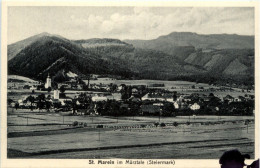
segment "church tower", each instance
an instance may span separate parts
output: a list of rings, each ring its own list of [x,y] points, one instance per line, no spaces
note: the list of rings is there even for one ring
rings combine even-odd
[[[46,90],[47,88],[51,87],[51,79],[48,73],[48,76],[46,80],[45,86]]]
[[[52,98],[56,99],[59,99],[59,90],[55,89],[57,90],[54,90],[54,97]]]

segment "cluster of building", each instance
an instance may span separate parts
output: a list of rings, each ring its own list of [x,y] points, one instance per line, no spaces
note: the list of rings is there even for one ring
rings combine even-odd
[[[118,86],[113,84],[108,85],[96,84],[91,85],[90,89],[103,89],[108,92],[85,92],[85,96],[89,99],[82,98],[83,92],[76,94],[70,97],[60,90],[61,86],[67,89],[81,87],[76,80],[72,81],[65,83],[59,83],[57,88],[53,90],[53,95],[49,94],[44,101],[46,101],[51,104],[51,108],[64,108],[76,110],[92,107],[96,115],[98,106],[102,106],[101,109],[105,109],[104,106],[108,106],[108,102],[116,102],[117,105],[125,111],[129,111],[133,110],[132,107],[140,114],[152,115],[160,113],[165,110],[167,105],[167,110],[181,112],[190,111],[203,113],[203,111],[210,110],[214,114],[220,111],[228,110],[228,104],[232,104],[233,109],[239,106],[239,108],[246,108],[241,106],[241,104],[249,104],[245,102],[254,102],[254,95],[245,94],[245,96],[232,97],[230,94],[222,98],[215,96],[211,93],[210,95],[194,93],[189,95],[187,94],[182,94],[165,90],[161,88],[153,89],[149,88],[145,85],[127,86],[123,84]],[[38,108],[39,98],[35,97],[32,99],[28,99],[28,97],[23,97],[16,102],[12,102],[11,106],[15,107],[16,106],[27,108]],[[44,86],[46,89],[52,87],[50,75],[48,75]],[[248,111],[254,109],[254,107],[247,107]],[[31,86],[31,88],[35,88],[35,86]],[[253,106],[252,103],[248,106]],[[224,106],[227,109],[223,109]]]

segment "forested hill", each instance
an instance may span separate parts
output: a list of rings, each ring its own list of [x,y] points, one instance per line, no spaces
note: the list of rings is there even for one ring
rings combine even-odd
[[[232,81],[237,83],[254,84],[254,37],[250,36],[228,35],[224,34],[220,35],[199,35],[195,33],[175,33],[163,36],[153,40],[127,40],[123,41],[116,39],[110,39],[106,38],[102,39],[69,40],[60,36],[43,33],[13,44],[8,46],[8,56],[9,60],[8,65],[9,74],[14,74],[21,75],[38,79],[44,78],[49,72],[53,73],[70,71],[82,75],[87,75],[91,73],[119,75],[125,78],[146,79],[183,80],[187,80],[211,83],[211,82]]]

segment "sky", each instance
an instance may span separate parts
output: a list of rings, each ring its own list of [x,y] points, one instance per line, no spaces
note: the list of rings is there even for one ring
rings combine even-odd
[[[39,7],[34,6],[30,7],[22,6],[13,6],[8,8],[8,44],[13,43],[43,32],[59,35],[72,40],[95,38],[114,38],[123,40],[128,39],[144,39],[142,40],[154,39],[162,35],[166,35],[172,32],[194,32],[200,34],[224,34],[254,35],[254,8],[248,7],[230,7],[226,8],[218,7],[206,7],[202,8],[196,7],[192,8],[180,7],[43,7],[45,6]]]

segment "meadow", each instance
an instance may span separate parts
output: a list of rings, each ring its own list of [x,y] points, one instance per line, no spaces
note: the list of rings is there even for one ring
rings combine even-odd
[[[19,157],[30,158],[140,158],[192,158],[215,159],[219,157],[223,151],[232,148],[237,148],[244,152],[249,153],[253,158],[254,154],[254,118],[250,116],[193,116],[161,117],[159,120],[167,125],[164,127],[154,125],[159,119],[158,117],[145,117],[141,116],[129,117],[88,116],[64,116],[58,113],[34,112],[27,110],[13,110],[9,109],[8,116],[8,157],[13,158]],[[71,125],[75,121],[87,123],[87,127],[76,127]],[[245,126],[245,120],[250,120],[249,124]],[[97,125],[103,125],[103,128],[97,128]],[[179,124],[174,126],[172,122],[176,122]],[[190,120],[190,124],[186,123]]]

